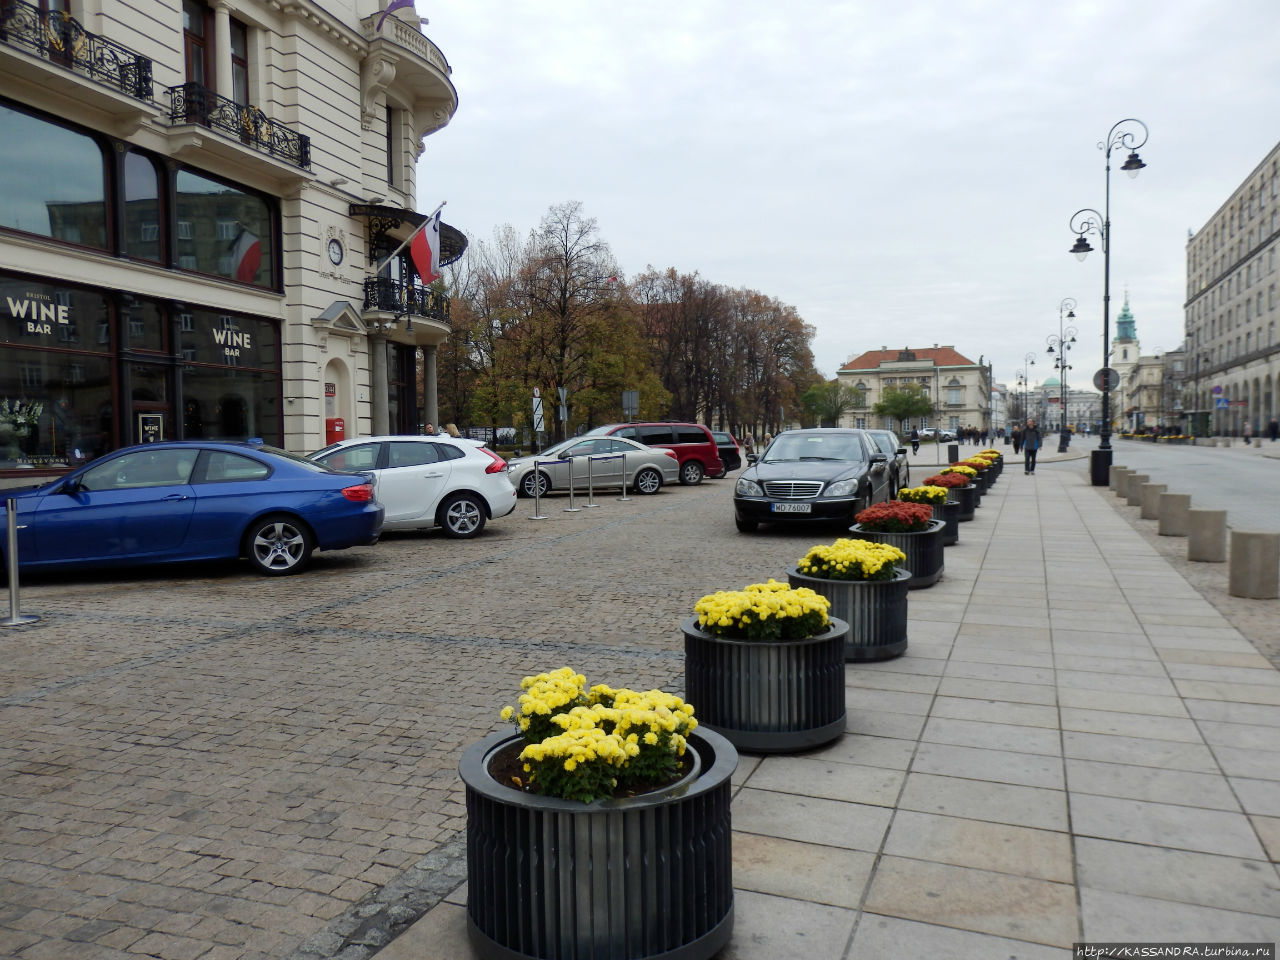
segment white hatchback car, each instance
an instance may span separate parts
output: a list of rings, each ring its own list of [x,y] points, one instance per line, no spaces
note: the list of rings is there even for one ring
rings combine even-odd
[[[456,437],[403,435],[344,439],[309,455],[310,459],[338,471],[368,474],[374,478],[376,499],[385,507],[384,530],[406,530],[439,527],[451,538],[471,538],[481,533],[487,520],[509,515],[516,505],[516,490],[508,475],[506,462],[484,446],[481,441]]]

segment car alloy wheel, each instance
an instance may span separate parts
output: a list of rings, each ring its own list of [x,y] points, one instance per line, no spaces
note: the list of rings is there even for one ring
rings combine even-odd
[[[525,496],[531,498],[535,496],[545,496],[550,488],[550,482],[548,477],[540,471],[530,471],[520,480],[520,492]]]
[[[702,481],[704,474],[704,470],[700,462],[691,460],[681,466],[680,473],[680,483],[686,485],[697,485]]]
[[[646,495],[656,494],[661,487],[662,482],[661,475],[655,470],[651,468],[644,468],[637,473],[633,484],[636,492]]]
[[[258,521],[249,528],[245,538],[249,560],[260,573],[267,575],[285,575],[299,572],[307,565],[314,546],[310,532],[302,525],[291,518],[280,516],[269,516]]]
[[[462,539],[475,537],[482,531],[485,524],[485,509],[475,498],[467,494],[456,494],[448,498],[441,506],[438,515],[439,524],[449,538]]]

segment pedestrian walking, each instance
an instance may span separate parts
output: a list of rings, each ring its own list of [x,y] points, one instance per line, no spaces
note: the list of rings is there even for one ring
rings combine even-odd
[[[920,443],[920,437],[917,429],[913,429],[910,436],[910,440],[913,450],[913,454],[918,454]]]
[[[1029,419],[1023,432],[1022,436],[1025,470],[1026,475],[1033,475],[1035,471],[1037,453],[1042,444],[1042,437],[1034,419]]]
[[[1023,437],[1022,430],[1016,426],[1011,430],[1011,437],[1014,455],[1018,455],[1021,451],[1022,447]]]
[[[1273,417],[1269,422],[1267,429],[1268,436],[1271,442],[1275,442],[1280,435],[1280,419]]]
[[[1250,445],[1252,438],[1252,427],[1251,422],[1246,421],[1243,428],[1243,438],[1246,446]]]

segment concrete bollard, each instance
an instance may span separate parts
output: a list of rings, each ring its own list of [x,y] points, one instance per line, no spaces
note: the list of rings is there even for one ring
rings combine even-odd
[[[1193,509],[1188,511],[1188,550],[1187,557],[1188,561],[1211,562],[1225,562],[1227,542],[1226,531],[1226,510],[1215,510]]]
[[[1125,497],[1127,494],[1127,487],[1128,479],[1135,471],[1130,468],[1124,467],[1120,467],[1117,473],[1117,482],[1115,488],[1116,497]]]
[[[1161,484],[1146,483],[1141,486],[1139,492],[1140,518],[1148,520],[1157,520],[1159,516],[1158,510],[1159,504],[1159,497],[1167,490],[1167,485]]]
[[[1140,474],[1131,474],[1126,485],[1127,504],[1131,506],[1140,506],[1140,492],[1142,485],[1146,484],[1150,479],[1148,475]]]
[[[1160,494],[1158,508],[1159,514],[1158,536],[1188,536],[1191,497],[1187,494],[1167,493]]]
[[[1109,468],[1109,472],[1108,485],[1111,490],[1117,490],[1122,477],[1128,470],[1126,466],[1112,464]]]
[[[1230,545],[1229,582],[1228,592],[1231,596],[1258,599],[1272,599],[1280,597],[1280,533],[1232,530]]]

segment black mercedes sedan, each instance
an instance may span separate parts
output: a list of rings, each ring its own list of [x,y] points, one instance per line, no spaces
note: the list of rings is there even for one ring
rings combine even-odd
[[[852,525],[856,513],[873,503],[893,498],[894,493],[888,459],[864,429],[817,428],[786,431],[778,435],[758,458],[749,457],[750,464],[736,482],[734,500],[736,528],[742,532],[753,532],[760,523],[803,521],[839,522]]]

